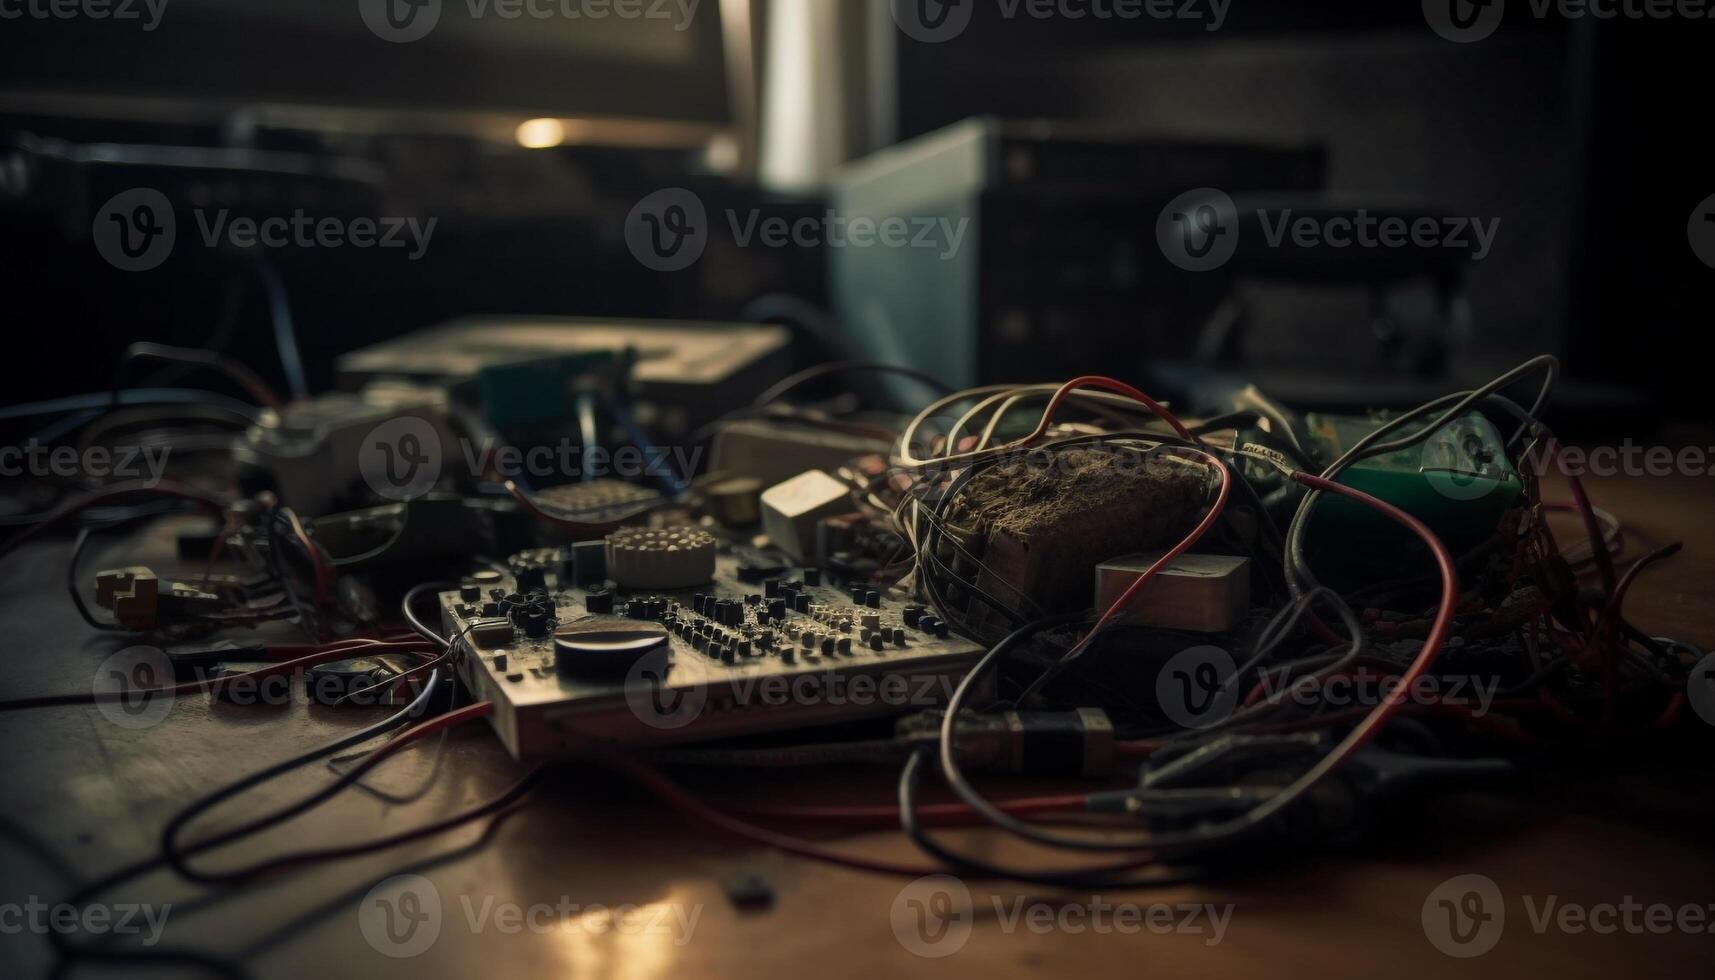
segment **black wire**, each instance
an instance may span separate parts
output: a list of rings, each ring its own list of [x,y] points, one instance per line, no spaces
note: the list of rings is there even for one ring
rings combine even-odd
[[[921,771],[928,749],[919,749],[911,754],[902,768],[898,783],[898,796],[902,831],[924,853],[950,866],[961,875],[976,878],[1002,879],[1037,885],[1078,889],[1124,889],[1161,887],[1209,878],[1209,869],[1183,868],[1148,877],[1127,877],[1128,873],[1141,868],[1165,865],[1153,854],[1120,862],[1063,872],[1016,868],[953,851],[930,837],[922,826],[918,810],[918,790]]]
[[[873,361],[834,361],[804,369],[786,378],[765,390],[754,399],[752,406],[758,408],[772,404],[802,385],[821,378],[846,373],[882,373],[895,374],[915,380],[943,395],[952,394],[951,387],[929,374],[907,366]]]

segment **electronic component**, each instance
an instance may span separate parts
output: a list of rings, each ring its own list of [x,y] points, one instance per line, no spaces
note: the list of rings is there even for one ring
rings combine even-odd
[[[947,535],[962,535],[961,551],[944,542],[937,546],[944,566],[963,576],[974,576],[975,584],[995,602],[1008,603],[1020,615],[1033,609],[1059,613],[1092,605],[1092,572],[1099,563],[1120,554],[1145,551],[1177,541],[1197,522],[1211,500],[1209,467],[1199,462],[1127,451],[1123,446],[1065,449],[1046,464],[1010,460],[980,471],[965,485],[944,525]],[[1010,629],[988,601],[973,601],[955,584],[941,588],[951,606],[965,605],[971,626],[987,634]]]
[[[763,530],[775,545],[798,560],[818,565],[822,558],[817,549],[817,524],[823,518],[853,510],[851,487],[820,470],[810,470],[766,490],[761,497],[762,522]]]
[[[735,527],[754,526],[760,519],[760,495],[764,487],[763,481],[754,477],[722,475],[707,481],[700,488],[706,505],[711,515],[722,524]]]
[[[710,449],[710,472],[757,479],[765,486],[772,486],[810,468],[833,471],[854,458],[888,452],[890,447],[886,442],[871,436],[811,427],[790,421],[764,418],[737,420],[721,424]]]
[[[623,528],[608,535],[606,539],[606,570],[608,575],[622,586],[647,589],[681,589],[708,581],[714,573],[717,544],[713,535],[698,528],[682,526],[661,528]]]
[[[540,490],[533,495],[534,504],[548,513],[587,526],[576,536],[587,538],[598,537],[664,504],[665,500],[660,493],[645,487],[609,479],[595,479]]]
[[[623,676],[644,657],[653,652],[664,652],[668,635],[664,628],[655,623],[639,623],[632,620],[588,617],[561,627],[554,634],[554,652],[556,669],[563,674],[588,677]]]
[[[326,515],[344,501],[372,500],[379,495],[397,501],[419,496],[432,489],[445,461],[457,455],[446,421],[446,397],[440,391],[399,384],[377,384],[357,394],[338,392],[294,402],[278,410],[266,410],[259,421],[238,438],[233,447],[241,484],[249,492],[271,490],[303,517]]]
[[[148,631],[162,626],[185,622],[199,616],[223,610],[227,604],[219,595],[187,583],[160,579],[149,567],[134,566],[97,572],[95,580],[96,604],[113,611],[119,625],[132,631]],[[231,584],[229,577],[219,576],[222,584]]]
[[[1242,556],[1182,554],[1163,568],[1124,608],[1133,623],[1150,627],[1206,633],[1228,633],[1240,627],[1250,606],[1250,559]],[[1135,579],[1155,563],[1166,551],[1159,551],[1113,559],[1097,565],[1094,602],[1097,609],[1108,610]]]
[[[954,682],[983,650],[965,639],[903,624],[904,605],[878,594],[874,606],[853,603],[848,591],[830,585],[771,578],[772,597],[739,580],[737,557],[718,555],[711,582],[684,589],[585,590],[550,573],[546,591],[534,600],[549,604],[553,631],[537,638],[507,618],[488,618],[454,590],[440,594],[443,630],[458,638],[460,677],[476,697],[496,701],[490,721],[509,751],[518,758],[548,758],[603,745],[663,744],[826,724],[864,716],[894,714],[942,701]],[[516,581],[505,575],[499,589],[512,601]]]
[[[689,430],[693,420],[714,418],[745,405],[754,394],[786,373],[789,332],[773,325],[675,321],[595,319],[548,317],[486,316],[456,320],[340,356],[337,369],[347,385],[383,377],[406,378],[435,383],[478,381],[491,370],[541,360],[556,361],[581,355],[636,351],[632,376],[639,398],[656,407],[655,434],[677,435]]]

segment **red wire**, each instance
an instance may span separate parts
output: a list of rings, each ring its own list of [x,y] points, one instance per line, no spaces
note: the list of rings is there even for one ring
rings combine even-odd
[[[1066,654],[1066,659],[1073,657],[1086,647],[1115,619],[1120,616],[1135,595],[1164,568],[1197,543],[1216,522],[1224,510],[1229,496],[1231,484],[1231,472],[1218,458],[1204,450],[1188,447],[1174,447],[1184,448],[1202,455],[1212,462],[1222,477],[1216,500],[1199,524],[1175,546],[1164,554],[1130,584],[1102,615],[1087,634]]]
[[[0,545],[0,557],[4,556],[53,527],[91,507],[114,498],[132,495],[149,496],[168,496],[196,503],[216,512],[224,510],[227,504],[217,497],[171,481],[129,481],[113,485],[62,505],[31,527],[13,536]]]
[[[683,812],[732,835],[800,856],[860,871],[908,877],[945,873],[946,869],[936,866],[905,864],[866,858],[823,847],[815,843],[752,824],[714,808],[679,785],[657,769],[639,760],[624,756],[600,756],[590,760],[607,765],[632,778],[659,798]]]
[[[785,804],[727,802],[719,805],[725,809],[747,815],[791,820],[816,821],[864,826],[898,826],[900,809],[895,805],[806,806]],[[1050,796],[1017,798],[995,804],[1004,811],[1016,815],[1085,810],[1086,798],[1082,792]],[[920,805],[918,812],[925,825],[944,826],[967,822],[962,818],[975,817],[977,813],[966,804],[955,801]]]
[[[1409,529],[1424,541],[1433,554],[1442,579],[1442,593],[1440,607],[1417,657],[1401,674],[1393,693],[1364,718],[1330,754],[1336,765],[1369,740],[1406,702],[1409,692],[1435,659],[1446,639],[1458,599],[1458,579],[1455,561],[1439,538],[1421,521],[1397,507],[1364,492],[1312,474],[1299,472],[1292,475],[1294,480],[1313,489],[1339,494],[1380,512]]]

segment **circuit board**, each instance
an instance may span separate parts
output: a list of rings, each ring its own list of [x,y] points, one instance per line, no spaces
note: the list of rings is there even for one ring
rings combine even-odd
[[[711,581],[693,588],[663,591],[617,590],[608,581],[580,587],[571,573],[510,564],[514,573],[488,572],[440,595],[443,628],[455,638],[459,675],[475,697],[494,702],[491,723],[512,756],[530,761],[610,747],[676,743],[834,723],[869,716],[903,713],[942,703],[982,648],[956,635],[925,609],[864,586],[840,588],[824,583],[814,568],[760,581],[745,581],[736,558],[722,554]],[[619,643],[620,659],[594,672],[570,654],[575,640],[588,636],[635,638]],[[639,644],[652,647],[629,663],[623,651]]]

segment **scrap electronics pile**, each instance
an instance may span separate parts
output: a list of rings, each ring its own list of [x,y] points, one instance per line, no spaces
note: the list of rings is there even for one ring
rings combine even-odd
[[[1559,449],[1539,417],[1555,385],[1556,361],[1537,357],[1489,383],[1404,412],[1361,417],[1294,414],[1250,390],[1226,411],[1192,419],[1107,376],[949,392],[912,369],[845,361],[784,376],[784,332],[764,327],[483,323],[452,326],[343,359],[340,392],[279,398],[243,366],[204,352],[138,344],[124,366],[224,372],[255,404],[214,394],[163,401],[118,384],[114,396],[31,419],[48,442],[172,448],[163,480],[40,488],[3,554],[54,531],[72,530],[70,598],[91,628],[134,634],[167,651],[174,680],[140,685],[243,703],[271,680],[352,711],[367,726],[314,753],[281,762],[250,745],[260,771],[188,806],[168,827],[160,860],[199,881],[225,881],[386,847],[523,804],[545,761],[575,757],[617,769],[716,829],[804,855],[876,871],[925,873],[793,837],[790,826],[902,829],[940,868],[1029,882],[1112,886],[1211,873],[1240,857],[1358,841],[1414,786],[1472,783],[1596,745],[1624,745],[1685,722],[1686,680],[1701,651],[1636,629],[1623,616],[1627,588],[1671,547],[1640,556],[1616,575],[1622,528],[1568,479],[1565,502],[1546,500],[1537,482]],[[192,859],[324,801],[422,737],[482,717],[531,774],[502,797],[418,828],[215,873]],[[669,774],[700,768],[835,766],[892,767],[899,791],[870,805],[805,807],[692,792]],[[285,772],[391,734],[308,799],[213,836],[186,831],[198,814]],[[1071,856],[1014,868],[956,851],[925,828],[982,822]],[[85,570],[90,536],[160,517],[132,539],[154,564]],[[4,702],[7,710],[138,696],[134,690]],[[1032,796],[1007,795],[1005,775],[1028,775]]]

